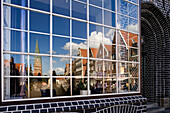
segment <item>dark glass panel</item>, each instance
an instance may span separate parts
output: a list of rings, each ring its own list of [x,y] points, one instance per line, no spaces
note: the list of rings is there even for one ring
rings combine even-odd
[[[6,100],[19,99],[23,99],[28,98],[28,79],[26,78],[4,78],[4,86],[5,84],[4,91],[4,99]]]
[[[30,29],[31,31],[35,31],[49,33],[50,31],[50,15],[45,14],[36,12],[30,11]]]
[[[104,24],[107,25],[114,27],[115,27],[115,22],[116,18],[115,17],[115,13],[110,12],[105,10],[104,13]]]
[[[30,78],[30,98],[37,98],[42,97],[40,98],[45,97],[50,97],[50,79],[48,78]]]
[[[72,17],[73,17],[86,20],[87,18],[87,5],[85,4],[83,4],[79,2],[73,1],[72,4]]]
[[[72,79],[73,85],[72,89],[73,95],[87,95],[88,94],[87,85],[87,78],[74,78]]]
[[[36,9],[42,10],[50,12],[50,0],[30,0],[30,7]]]
[[[70,89],[70,79],[68,78],[53,78],[53,97],[62,96],[71,96]]]
[[[72,33],[73,31],[72,36],[75,37],[87,39],[87,23],[78,21],[72,20]]]
[[[58,14],[67,15],[65,16],[70,16],[70,0],[53,0],[53,12]]]
[[[104,8],[114,11],[115,11],[115,0],[104,0]]]
[[[56,34],[68,36],[70,35],[70,20],[65,18],[54,16],[53,17],[53,34]]]
[[[102,9],[91,6],[89,6],[89,19],[90,21],[102,24]]]
[[[28,5],[28,0],[4,0],[4,2],[13,4],[22,6],[27,7]]]
[[[104,93],[116,93],[116,78],[105,78],[104,81]]]
[[[90,78],[90,88],[91,94],[103,94],[103,78]]]

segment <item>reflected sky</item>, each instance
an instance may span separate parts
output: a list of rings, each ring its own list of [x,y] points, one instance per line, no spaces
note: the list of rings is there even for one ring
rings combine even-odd
[[[72,1],[72,17],[78,18],[86,20],[87,18],[87,6],[88,5],[84,4],[74,1]]]

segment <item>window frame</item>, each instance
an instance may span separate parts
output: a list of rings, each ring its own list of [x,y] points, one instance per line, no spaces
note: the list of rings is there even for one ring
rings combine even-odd
[[[1,0],[1,37],[1,102],[8,102],[19,101],[23,101],[27,102],[28,100],[37,101],[37,100],[39,101],[45,99],[54,99],[59,100],[65,98],[69,99],[73,98],[77,99],[81,97],[81,95],[75,96],[68,96],[54,97],[50,96],[52,97],[42,98],[31,98],[23,99],[5,100],[4,97],[4,77],[3,72],[4,66],[3,68],[4,63],[4,59],[3,55],[6,53],[7,54],[13,54],[30,55],[35,55],[37,54],[26,53],[20,52],[8,52],[3,50],[3,40],[4,36],[3,33],[4,29],[3,22],[3,6],[17,7],[23,9],[29,10],[30,11],[34,11],[50,15],[50,26],[51,26],[52,22],[51,23],[52,18],[51,16],[58,16],[77,20],[88,23],[88,26],[90,22],[91,23],[96,25],[100,25],[104,27],[109,27],[115,29],[115,31],[120,30],[126,31],[131,33],[135,33],[127,30],[117,28],[117,15],[119,14],[117,11],[117,0],[115,0],[115,12],[113,11],[115,13],[116,19],[116,27],[112,27],[102,24],[103,25],[93,22],[88,21],[79,19],[81,20],[72,17],[64,16],[56,14],[52,14],[52,11],[49,12],[37,10],[38,9],[33,9],[25,7],[12,4],[3,2],[3,0]],[[141,60],[140,51],[141,51],[140,46],[140,31],[137,33],[134,34],[138,34],[138,45],[139,51],[138,56],[139,54],[139,61],[135,64],[139,64],[139,86],[139,91],[137,92],[130,92],[118,93],[118,85],[117,88],[117,93],[103,94],[87,95],[81,98],[100,98],[106,96],[115,96],[128,95],[132,95],[141,94],[140,77],[140,68],[141,63],[140,58]],[[139,27],[140,25],[139,19],[140,15],[139,10],[140,6],[139,4],[141,3],[136,4],[129,1],[127,1],[125,2],[131,3],[138,6],[138,27],[140,29]],[[118,63],[122,62],[126,62],[133,63],[135,62],[125,61],[118,61],[116,57],[116,60],[103,60],[106,61],[116,61],[116,68],[118,71]],[[52,52],[49,54],[51,55],[43,54],[41,55],[44,56],[50,56],[50,61],[51,61],[53,56],[54,57],[57,55],[52,55]],[[34,33],[34,31],[24,30],[18,30],[19,31],[26,31],[32,33]],[[52,41],[50,41],[50,52],[52,48]],[[8,29],[11,30],[16,30],[18,29],[12,28]],[[89,9],[87,9],[87,15],[89,15]],[[52,28],[50,27],[50,33],[52,32]],[[50,35],[50,38],[54,36],[56,35]],[[88,61],[90,60],[89,56],[87,57]],[[51,86],[51,93],[52,95],[52,84]],[[52,75],[51,77],[50,75],[50,79],[53,79]],[[29,26],[29,20],[26,21],[28,21],[28,25],[26,26]],[[50,63],[50,68],[52,64],[53,63]],[[52,4],[52,0],[50,2],[50,4]],[[87,3],[89,3],[89,0],[87,0]],[[117,46],[117,40],[116,42],[116,48]],[[116,76],[118,78],[118,72]],[[88,80],[90,79],[88,74]],[[89,29],[90,28],[87,28],[87,32]],[[117,31],[116,33],[116,38],[117,36]],[[117,48],[116,50],[116,55],[117,53]],[[75,56],[71,57],[71,58],[75,58],[74,57]],[[52,71],[49,73],[52,74]],[[88,86],[89,86],[89,82],[88,81]],[[92,5],[90,4],[90,6],[94,6]],[[42,34],[44,33],[40,33],[38,34]],[[29,50],[29,46],[28,44],[28,48]],[[105,10],[107,9],[102,8]],[[52,7],[52,5],[49,6]],[[47,33],[46,33],[47,35],[49,34]],[[87,37],[89,37],[88,34]],[[75,57],[76,58],[78,58],[79,57]],[[71,11],[71,6],[70,9]],[[71,26],[70,28],[72,29]],[[129,17],[128,15],[127,17]],[[117,79],[117,83],[118,81]],[[89,87],[88,88],[89,91]],[[29,16],[28,17],[29,19]],[[117,55],[116,56],[117,58]],[[104,69],[104,66],[103,67]]]

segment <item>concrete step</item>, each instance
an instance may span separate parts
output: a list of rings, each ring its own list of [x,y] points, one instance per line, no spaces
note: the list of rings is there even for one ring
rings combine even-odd
[[[160,106],[158,106],[149,108],[146,109],[147,113],[166,113],[165,110],[165,108]]]
[[[151,102],[147,102],[146,105],[148,109],[154,107],[158,107],[158,103]]]

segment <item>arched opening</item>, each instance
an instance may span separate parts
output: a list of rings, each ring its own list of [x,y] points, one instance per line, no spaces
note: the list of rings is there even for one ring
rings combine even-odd
[[[168,74],[170,70],[170,61],[168,60],[170,56],[169,54],[170,48],[170,38],[169,31],[168,22],[166,18],[162,13],[154,4],[146,2],[145,2],[141,4],[141,35],[142,41],[141,39],[142,53],[142,80],[142,90],[143,96],[147,97],[149,101],[154,102],[156,102],[160,104],[162,98],[170,96],[170,90],[168,87],[170,84],[170,77]]]

